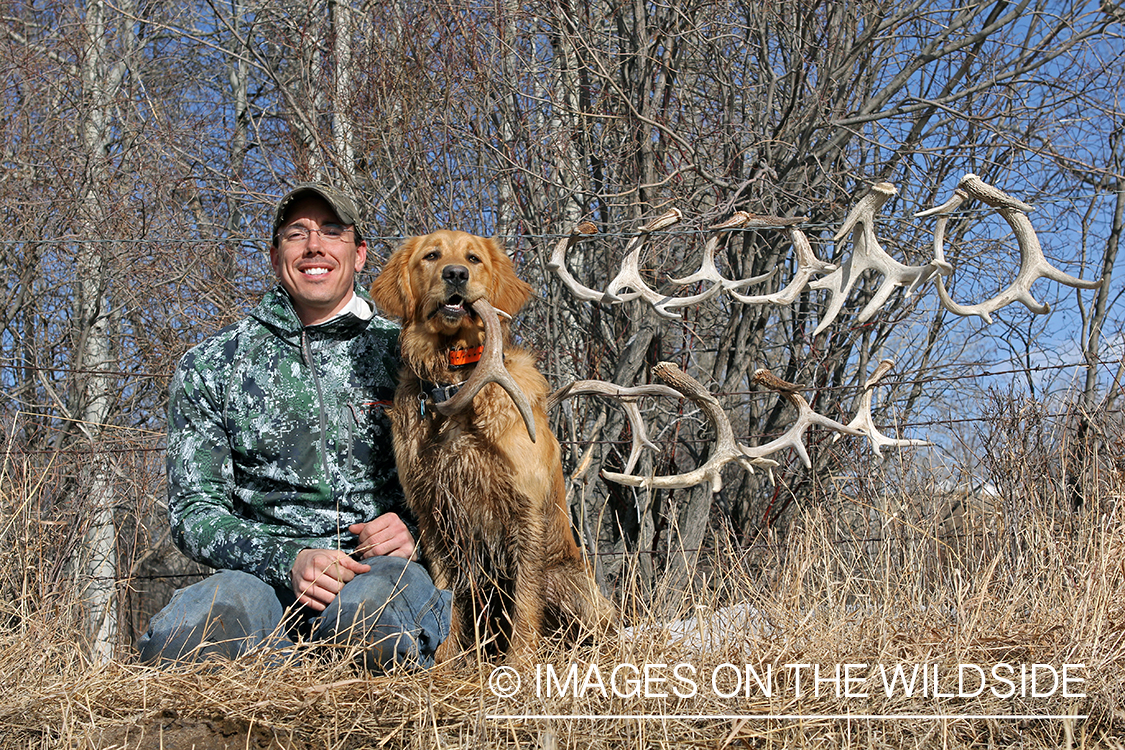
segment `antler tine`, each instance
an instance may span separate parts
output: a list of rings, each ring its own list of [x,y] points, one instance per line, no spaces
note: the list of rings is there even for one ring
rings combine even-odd
[[[959,207],[968,198],[968,194],[958,188],[951,198],[941,205],[914,214],[915,218],[922,218],[932,216],[939,216],[935,229],[933,247],[935,262],[945,263],[944,248],[944,235],[949,215]],[[937,280],[939,287],[944,283],[940,275]]]
[[[533,413],[529,399],[505,368],[503,362],[503,345],[504,337],[496,310],[483,298],[472,303],[472,309],[481,319],[485,332],[484,349],[480,359],[466,383],[448,400],[435,404],[434,408],[446,416],[452,416],[466,409],[484,386],[490,383],[496,383],[506,391],[512,399],[524,422],[532,443],[536,441],[536,430]]]
[[[710,281],[720,285],[725,291],[768,281],[775,273],[777,269],[772,269],[765,274],[740,280],[728,280],[719,273],[715,264],[714,256],[725,230],[737,228],[762,228],[785,229],[791,225],[804,221],[806,217],[782,217],[762,216],[739,211],[727,220],[710,228],[714,232],[704,247],[701,268],[690,276],[670,279],[673,284],[685,285],[701,281]],[[684,306],[684,304],[670,304],[667,306]]]
[[[1036,234],[1027,215],[1034,207],[1013,198],[982,180],[975,174],[966,174],[959,183],[959,190],[969,197],[976,198],[997,210],[1010,226],[1015,234],[1021,257],[1020,270],[1014,282],[998,295],[984,302],[972,305],[960,305],[951,299],[942,283],[938,283],[938,293],[942,303],[950,312],[962,316],[978,316],[988,323],[992,322],[990,314],[1016,301],[1023,303],[1032,313],[1041,314],[1049,312],[1049,305],[1036,300],[1029,290],[1033,282],[1040,278],[1047,278],[1074,288],[1091,289],[1100,287],[1104,279],[1089,281],[1072,276],[1052,266],[1046,259]],[[953,199],[930,212],[941,214],[938,228],[944,234],[946,215],[951,209],[940,211],[953,203]],[[935,229],[935,248],[940,241]]]
[[[700,269],[687,277],[679,278],[671,278],[670,281],[678,285],[686,285],[702,281],[709,281],[725,285],[743,282],[732,282],[724,278],[718,271],[714,261],[714,254],[723,236],[723,230],[744,227],[750,216],[747,212],[737,211],[730,218],[710,228],[714,232],[705,245]]]
[[[653,369],[653,373],[700,407],[715,427],[716,435],[715,444],[706,463],[693,471],[670,476],[644,477],[603,471],[603,476],[608,480],[629,486],[656,489],[684,488],[708,482],[713,492],[719,492],[722,487],[721,468],[733,460],[749,471],[753,471],[753,466],[775,466],[775,462],[748,454],[749,449],[735,440],[731,424],[717,399],[700,384],[671,362],[659,362]]]
[[[959,188],[954,191],[954,195],[944,203],[940,205],[927,210],[915,213],[915,218],[922,218],[932,216],[938,217],[934,230],[934,236],[933,245],[935,260],[944,261],[944,237],[950,214],[970,197],[964,190]],[[936,285],[940,302],[948,310],[956,315],[963,316],[977,315],[990,325],[991,319],[987,310],[972,311],[969,307],[960,305],[952,300],[945,286],[943,278],[939,277]]]
[[[597,233],[597,227],[591,222],[582,222],[575,227],[568,236],[558,242],[547,264],[548,269],[556,272],[564,284],[572,293],[577,298],[584,301],[600,301],[603,297],[602,293],[585,286],[578,282],[569,271],[566,265],[566,255],[571,247],[587,237]]]
[[[646,447],[654,451],[658,450],[657,446],[650,440],[637,402],[639,398],[646,396],[659,396],[679,398],[681,394],[672,388],[655,384],[626,388],[602,381],[588,380],[581,380],[572,383],[556,391],[548,398],[547,407],[548,411],[567,398],[579,395],[601,395],[619,401],[630,423],[632,436],[630,453],[623,474],[630,474],[639,458],[642,448]]]
[[[645,246],[652,232],[667,228],[682,220],[682,212],[674,208],[641,227],[638,235],[629,243],[621,268],[616,276],[611,280],[602,297],[602,301],[612,303],[620,303],[641,297],[652,305],[663,317],[680,318],[678,314],[669,312],[659,306],[669,298],[658,293],[647,285],[640,275],[639,265],[641,252]],[[696,297],[695,302],[702,301],[717,293],[719,289],[711,289]],[[625,288],[632,289],[629,293],[617,294],[620,290]]]
[[[874,423],[872,412],[872,401],[874,385],[888,372],[894,367],[894,359],[883,359],[872,374],[864,384],[864,392],[861,398],[860,407],[856,415],[847,426],[860,431],[866,435],[876,455],[882,457],[882,448],[889,447],[922,446],[934,444],[928,441],[912,439],[892,439],[880,433]],[[838,434],[833,437],[833,443],[842,438],[843,434]]]
[[[874,185],[871,191],[859,201],[848,215],[833,239],[838,242],[851,232],[854,251],[842,267],[823,278],[810,283],[811,288],[828,290],[830,294],[829,304],[821,321],[814,331],[815,336],[832,324],[844,305],[851,288],[866,270],[873,269],[883,274],[884,279],[870,301],[857,315],[857,323],[866,322],[880,309],[897,287],[907,287],[906,296],[911,295],[917,288],[934,277],[950,273],[953,269],[947,262],[936,260],[920,266],[907,266],[895,260],[882,249],[876,237],[874,227],[876,213],[897,191],[892,183],[882,182]]]
[[[889,358],[884,358],[879,364],[868,379],[864,383],[865,390],[870,390],[888,372],[894,367],[895,361]]]
[[[812,425],[818,425],[845,434],[858,436],[864,434],[860,430],[842,424],[815,412],[808,403],[798,392],[798,386],[782,380],[766,369],[758,369],[752,376],[751,381],[777,391],[799,411],[797,421],[780,437],[764,445],[748,450],[752,455],[762,457],[790,448],[795,449],[807,468],[811,468],[812,464],[803,441],[804,432]]]
[[[798,228],[790,226],[785,228],[797,253],[798,263],[797,271],[788,285],[777,292],[765,295],[748,296],[729,290],[732,297],[745,304],[763,304],[788,305],[793,303],[805,288],[814,273],[827,273],[837,269],[837,265],[820,260],[815,254],[805,234]]]

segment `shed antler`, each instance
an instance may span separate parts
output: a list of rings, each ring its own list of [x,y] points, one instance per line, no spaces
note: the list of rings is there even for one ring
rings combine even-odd
[[[668,312],[664,306],[669,297],[660,294],[648,286],[640,275],[640,256],[652,232],[666,229],[682,220],[682,213],[677,209],[672,209],[641,227],[640,234],[631,241],[627,248],[626,256],[618,273],[606,288],[604,300],[610,302],[624,302],[640,297],[651,304],[662,316],[679,319],[680,314]],[[685,305],[700,302],[712,296],[717,290],[713,289],[687,299]],[[617,294],[623,289],[633,290],[622,294]]]
[[[829,290],[828,307],[813,334],[819,334],[832,324],[841,310],[854,283],[868,270],[877,270],[885,277],[874,296],[857,316],[857,322],[862,323],[870,319],[887,300],[897,287],[907,287],[906,296],[910,296],[918,288],[931,279],[952,272],[952,267],[942,259],[936,258],[929,263],[919,266],[907,266],[894,259],[882,249],[875,235],[875,217],[878,211],[897,190],[890,182],[881,182],[874,185],[869,193],[855,205],[834,237],[838,243],[851,231],[852,237],[853,253],[841,267],[828,275],[809,284],[809,288]]]
[[[786,449],[794,448],[807,467],[812,465],[803,441],[804,432],[814,424],[851,435],[862,435],[862,432],[815,413],[804,398],[797,393],[797,387],[779,379],[766,370],[758,370],[752,378],[754,382],[776,390],[799,410],[797,421],[780,437],[762,446],[750,447],[737,442],[728,417],[715,397],[673,363],[661,361],[653,369],[653,373],[675,389],[672,394],[688,398],[702,410],[714,427],[716,435],[714,445],[706,463],[692,471],[675,475],[642,477],[627,473],[635,463],[641,445],[652,447],[635,404],[623,399],[633,427],[634,441],[628,465],[624,473],[602,472],[605,479],[629,486],[656,489],[684,488],[707,482],[714,493],[722,489],[721,469],[728,463],[735,462],[751,472],[756,467],[772,467],[778,464],[767,456]],[[617,399],[617,394],[599,389],[597,393]],[[640,394],[633,389],[620,389],[632,397]],[[648,390],[642,395],[671,395]],[[569,391],[559,398],[564,398],[578,393]],[[582,388],[590,389],[588,380]],[[660,388],[646,385],[645,389]]]
[[[567,398],[580,395],[601,395],[619,402],[625,412],[631,426],[632,442],[630,453],[624,471],[625,475],[632,471],[644,446],[656,452],[657,447],[648,437],[647,430],[642,418],[638,402],[640,398],[648,396],[660,396],[678,398],[682,395],[672,388],[655,384],[627,388],[603,381],[589,380],[574,381],[552,394],[548,400],[548,410]]]
[[[715,443],[707,462],[702,466],[690,472],[670,476],[642,477],[623,473],[603,472],[603,476],[608,480],[629,486],[656,489],[684,488],[708,482],[713,492],[719,492],[722,487],[721,468],[733,460],[751,472],[754,466],[772,466],[777,464],[753,454],[752,449],[739,443],[735,439],[730,421],[716,398],[697,381],[689,376],[672,362],[661,362],[653,367],[653,374],[677,390],[676,396],[683,395],[700,407],[715,427]]]
[[[652,232],[664,229],[677,223],[682,219],[682,213],[677,209],[672,209],[641,227],[638,236],[631,240],[626,250],[626,256],[618,273],[602,293],[580,284],[567,269],[565,257],[568,250],[586,236],[596,233],[596,226],[589,222],[580,223],[568,236],[557,244],[548,263],[548,268],[557,272],[563,282],[577,298],[587,301],[597,301],[616,304],[641,297],[652,305],[665,317],[678,318],[678,314],[669,312],[662,306],[670,299],[649,287],[641,277],[639,268],[640,256]],[[684,305],[704,301],[719,290],[713,289],[687,299]],[[623,289],[633,290],[622,294],[617,293]]]
[[[656,307],[669,299],[653,290],[641,278],[639,268],[640,255],[652,232],[664,229],[677,223],[682,219],[682,213],[677,209],[672,209],[641,227],[638,236],[631,240],[626,250],[626,256],[618,273],[602,293],[580,284],[568,270],[566,264],[566,252],[585,237],[597,233],[596,226],[589,222],[581,223],[565,238],[557,244],[547,265],[550,270],[556,271],[565,285],[579,299],[587,301],[597,301],[615,304],[641,297]],[[701,295],[695,295],[688,304],[701,301],[713,295],[713,291],[709,290]],[[666,317],[679,318],[677,314],[658,308],[659,312]],[[622,294],[617,294],[622,289],[633,290]]]
[[[847,426],[860,431],[867,436],[871,446],[877,456],[882,456],[882,448],[889,447],[922,446],[933,445],[929,441],[913,439],[894,439],[881,434],[874,423],[872,412],[873,389],[877,382],[894,367],[894,359],[883,359],[864,385],[864,391],[860,401],[860,406],[856,415]],[[833,437],[833,442],[839,441],[843,434],[838,434]]]
[[[944,307],[954,314],[962,316],[978,316],[988,323],[992,322],[990,314],[1016,301],[1023,303],[1032,313],[1041,314],[1049,313],[1049,305],[1040,302],[1033,297],[1030,291],[1031,284],[1039,278],[1047,278],[1075,288],[1092,289],[1100,287],[1104,279],[1088,281],[1070,275],[1052,266],[1046,259],[1036,234],[1027,215],[1034,208],[1011,197],[972,174],[966,174],[961,180],[953,197],[943,205],[915,214],[919,217],[935,215],[939,217],[934,238],[935,255],[939,256],[943,251],[944,233],[949,214],[968,198],[975,198],[996,209],[1012,228],[1020,250],[1021,260],[1020,270],[1014,282],[998,295],[982,303],[971,305],[960,305],[952,300],[939,277],[937,285],[938,295]]]
[[[529,399],[505,368],[503,362],[503,347],[504,335],[499,320],[498,311],[484,299],[479,299],[472,303],[472,310],[481,320],[485,333],[482,355],[468,379],[460,389],[448,400],[435,404],[434,408],[446,416],[452,416],[466,409],[484,386],[495,382],[509,394],[521,416],[532,441],[536,441],[536,430],[533,413]]]
[[[753,449],[756,454],[764,456],[778,452],[784,449],[791,448],[797,452],[806,468],[811,468],[812,464],[803,441],[805,431],[814,424],[848,435],[859,435],[864,434],[858,430],[816,413],[802,396],[798,392],[799,386],[782,380],[766,369],[757,369],[750,381],[778,392],[798,410],[798,419],[782,436],[766,444]]]
[[[556,272],[563,283],[577,299],[585,301],[603,301],[604,294],[581,284],[572,275],[566,265],[566,254],[568,250],[584,238],[598,233],[597,227],[591,222],[582,222],[575,227],[568,236],[557,243],[547,264],[548,269]]]
[[[597,234],[597,227],[587,221],[576,226],[564,240],[560,240],[547,263],[547,268],[558,273],[561,280],[576,298],[594,302],[622,302],[641,297],[655,307],[668,299],[650,288],[640,276],[640,252],[644,249],[650,234],[678,223],[684,216],[675,208],[659,216],[640,228],[640,233],[629,242],[621,268],[603,292],[586,287],[571,275],[566,265],[566,253],[586,236]],[[693,302],[701,301],[714,292],[708,292],[695,296]],[[661,316],[679,318],[677,314],[660,309]],[[617,292],[622,289],[632,289],[620,296]]]
[[[837,265],[820,260],[814,253],[806,235],[799,229],[794,226],[783,226],[787,233],[797,253],[798,265],[797,271],[787,286],[772,294],[752,296],[743,295],[731,289],[730,295],[744,304],[771,304],[783,306],[792,304],[804,290],[814,274],[828,273],[837,269]]]
[[[713,284],[708,290],[697,297],[708,298],[724,290],[729,291],[767,281],[774,275],[776,268],[756,277],[738,280],[728,280],[720,274],[715,264],[714,255],[727,230],[738,228],[784,228],[791,224],[803,221],[805,217],[787,218],[758,216],[739,210],[729,219],[710,228],[714,232],[705,245],[700,269],[687,277],[669,279],[672,283],[683,286],[699,282],[709,281]],[[667,299],[661,306],[662,310],[687,306],[695,301],[692,297]]]

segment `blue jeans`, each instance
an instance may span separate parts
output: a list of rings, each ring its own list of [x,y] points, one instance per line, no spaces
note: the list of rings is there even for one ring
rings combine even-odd
[[[388,668],[393,664],[417,667],[433,666],[433,653],[450,632],[450,592],[436,588],[423,566],[395,557],[377,557],[364,560],[372,569],[349,582],[323,612],[318,613],[295,603],[293,592],[269,585],[251,574],[238,571],[221,571],[204,580],[176,592],[167,606],[154,616],[137,645],[143,663],[197,662],[212,659],[233,659],[254,649],[293,647],[293,638],[304,635],[311,640],[360,649],[361,660],[370,669]]]

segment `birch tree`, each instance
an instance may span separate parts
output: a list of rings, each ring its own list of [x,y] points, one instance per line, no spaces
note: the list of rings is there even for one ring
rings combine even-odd
[[[116,247],[95,241],[104,231],[110,167],[107,156],[111,134],[112,104],[126,73],[126,61],[110,52],[107,7],[99,0],[88,3],[83,20],[82,53],[78,62],[81,89],[87,104],[77,134],[88,163],[83,177],[80,227],[86,240],[78,245],[76,259],[75,364],[80,373],[71,410],[76,426],[88,439],[92,458],[80,483],[85,489],[85,504],[89,515],[83,545],[87,558],[79,571],[88,580],[86,595],[95,656],[104,660],[111,658],[117,627],[115,592],[117,568],[114,510],[116,502],[109,459],[101,453],[99,442],[108,423],[116,384],[112,371],[116,369],[112,343],[115,312],[109,289]]]

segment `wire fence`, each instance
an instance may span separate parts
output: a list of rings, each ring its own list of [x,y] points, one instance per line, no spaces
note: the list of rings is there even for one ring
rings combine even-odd
[[[1121,368],[1121,360],[1072,361],[1051,364],[1012,366],[992,369],[982,362],[964,362],[933,366],[921,371],[895,373],[880,380],[879,389],[886,389],[905,386],[924,386],[937,383],[963,382],[967,379],[979,380],[1086,369],[1092,365],[1102,369]],[[163,431],[111,424],[88,425],[99,429],[103,445],[79,447],[31,448],[12,443],[4,449],[4,455],[36,455],[87,456],[97,454],[115,454],[157,452],[164,450],[163,445],[112,445],[119,442],[164,441]],[[128,387],[130,380],[171,380],[172,372],[112,371],[57,367],[46,367],[20,363],[19,367],[28,370],[72,375],[87,374],[110,375],[126,379],[120,387]],[[908,429],[942,426],[947,427],[983,422],[984,417],[973,416],[958,419],[949,417],[917,419],[893,424],[899,428]],[[777,398],[777,394],[767,390],[735,390],[731,391],[712,391],[713,395],[720,399],[769,400]],[[828,395],[857,394],[863,391],[862,386],[846,385],[809,386],[806,390]],[[1040,414],[1046,419],[1062,419],[1074,415],[1073,404],[1045,410]],[[53,410],[27,411],[18,408],[12,411],[12,418],[17,421],[24,416],[56,416]],[[564,436],[559,438],[560,444],[622,444],[620,440],[569,440]],[[1116,382],[1114,373],[1113,391],[1119,393],[1125,390],[1125,384]],[[1121,408],[1111,408],[1103,412],[1110,415],[1120,415]],[[12,366],[11,361],[0,358],[0,367]],[[740,436],[769,438],[770,433]],[[957,374],[942,374],[942,370],[955,370]],[[117,431],[115,436],[102,430]]]
[[[157,454],[164,451],[164,433],[149,429],[126,428],[118,444],[106,444],[81,447],[30,448],[10,439],[4,444],[2,459],[5,468],[14,460],[47,455],[80,459],[98,455],[120,456]],[[950,366],[962,369],[970,365],[977,370],[969,374],[944,375],[930,371],[923,377],[910,378],[908,374],[901,374],[894,384],[900,385],[1003,376],[1024,375],[1028,373],[1088,367],[1087,361],[1071,361],[1048,365],[983,369],[981,363],[964,363]],[[908,535],[889,533],[844,535],[828,541],[836,546],[852,546],[895,542],[906,543],[924,540],[947,544],[970,538],[978,538],[981,534],[957,529],[931,530]],[[206,574],[202,570],[192,572],[136,573],[107,577],[84,577],[85,580],[112,580],[121,586],[130,587],[145,582],[167,582],[186,581]],[[894,426],[902,430],[918,430],[937,427],[947,430],[963,430],[971,425],[984,425],[991,416],[967,416],[917,419]],[[591,555],[598,559],[635,558],[639,556],[667,556],[669,550],[652,549],[592,550]],[[1075,415],[1074,405],[1042,406],[1037,415],[1045,420],[1064,420]],[[629,440],[610,440],[578,441],[563,437],[559,442],[574,449],[592,444],[626,446]],[[777,552],[788,550],[786,542],[766,542],[757,540],[747,545],[747,550]],[[129,379],[167,378],[169,374],[120,371],[116,376]],[[740,391],[714,395],[762,398],[776,398],[776,393]],[[701,453],[709,439],[680,435],[678,441],[692,446]],[[97,372],[72,368],[42,367],[43,371],[68,373]],[[1104,419],[1120,419],[1122,409],[1105,409],[1099,416]],[[703,546],[689,549],[678,549],[676,553],[697,554],[707,551]],[[1117,361],[1094,363],[1098,366],[1117,366]],[[16,412],[10,416],[17,423],[21,413]]]

